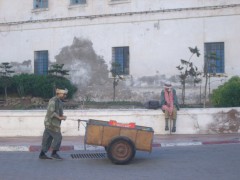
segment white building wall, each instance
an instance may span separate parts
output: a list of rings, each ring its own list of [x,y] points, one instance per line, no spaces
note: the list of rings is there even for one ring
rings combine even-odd
[[[145,76],[165,75],[167,76],[178,75],[179,73],[175,67],[180,64],[180,59],[187,59],[191,56],[187,48],[197,46],[200,50],[201,56],[193,62],[202,70],[204,55],[204,42],[224,42],[225,48],[225,73],[230,77],[234,75],[240,75],[240,71],[238,55],[240,43],[240,4],[239,0],[171,0],[144,0],[140,1],[134,0],[126,0],[125,3],[113,3],[108,0],[102,1],[92,0],[88,0],[86,5],[80,6],[70,6],[68,0],[50,0],[48,8],[42,11],[33,9],[33,0],[0,0],[0,62],[21,62],[25,60],[34,60],[34,51],[43,50],[49,50],[49,60],[52,62],[56,61],[55,57],[63,48],[72,44],[74,37],[90,40],[97,55],[103,57],[104,61],[110,66],[112,58],[112,47],[125,46],[129,46],[130,50],[130,75],[134,78]]]

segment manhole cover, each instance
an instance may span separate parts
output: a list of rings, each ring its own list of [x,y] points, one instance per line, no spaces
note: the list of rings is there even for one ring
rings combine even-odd
[[[107,156],[107,154],[105,153],[82,153],[80,154],[71,154],[71,157],[74,159],[99,159],[106,158]]]

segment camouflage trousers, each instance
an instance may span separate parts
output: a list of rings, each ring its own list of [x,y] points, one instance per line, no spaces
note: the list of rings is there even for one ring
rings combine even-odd
[[[54,150],[59,151],[61,144],[62,140],[62,136],[61,132],[55,132],[49,129],[45,128],[43,135],[42,142],[42,150],[45,154],[50,148],[51,146],[52,150]]]
[[[169,119],[176,120],[177,118],[177,110],[175,106],[174,105],[173,111],[171,116],[168,111],[165,110],[164,115],[165,113],[165,119]]]

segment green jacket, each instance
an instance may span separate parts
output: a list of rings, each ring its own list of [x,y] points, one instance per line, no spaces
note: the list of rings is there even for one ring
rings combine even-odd
[[[176,92],[176,90],[174,89],[172,89],[173,95],[174,104],[177,109],[178,110],[179,110],[179,106],[177,97]],[[162,106],[166,104],[164,93],[164,90],[161,91],[160,102],[160,106],[162,109]]]
[[[61,120],[57,119],[56,116],[56,115],[61,116],[63,116],[63,104],[61,100],[56,96],[50,99],[48,104],[47,111],[44,122],[45,127],[56,132],[60,132],[61,130],[60,125],[61,127]]]

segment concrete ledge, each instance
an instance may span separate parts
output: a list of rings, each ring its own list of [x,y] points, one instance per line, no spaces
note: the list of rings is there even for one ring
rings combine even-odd
[[[152,127],[156,134],[169,134],[170,132],[164,130],[165,123],[164,116],[161,110],[134,109],[132,110],[114,110],[104,109],[102,110],[64,110],[65,114],[68,118],[67,120],[62,122],[62,132],[64,136],[77,136],[85,134],[85,125],[82,121],[79,128],[78,119],[85,119],[83,120],[93,119],[109,121],[110,120],[117,120],[118,122],[125,123],[134,122],[138,125]],[[231,133],[240,133],[240,107],[236,108],[219,108],[197,109],[182,109],[178,111],[177,130],[175,134],[198,134]],[[4,137],[25,136],[42,136],[44,128],[44,117],[47,110],[19,110],[15,111],[9,110],[0,110],[0,136]]]

